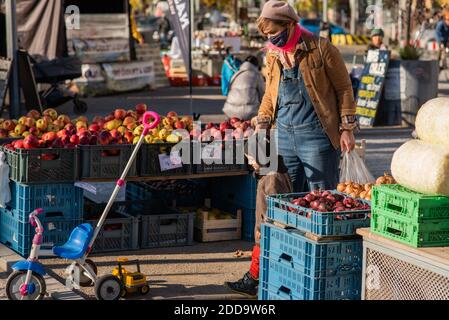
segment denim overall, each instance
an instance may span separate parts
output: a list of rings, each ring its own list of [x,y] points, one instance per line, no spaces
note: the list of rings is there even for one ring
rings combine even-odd
[[[335,189],[339,178],[339,151],[334,148],[327,135],[322,127],[306,89],[302,75],[298,66],[291,69],[283,70],[279,87],[278,109],[276,122],[278,138],[278,150],[284,161],[289,173],[292,183],[294,192],[299,192],[317,189]]]

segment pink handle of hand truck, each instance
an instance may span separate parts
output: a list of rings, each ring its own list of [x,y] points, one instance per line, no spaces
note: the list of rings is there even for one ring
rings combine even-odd
[[[142,134],[144,135],[142,136],[146,136],[150,130],[156,128],[157,126],[160,122],[160,117],[156,112],[150,111],[148,111],[144,113],[143,118],[143,123],[144,129]],[[152,122],[150,122],[153,117],[154,121]]]

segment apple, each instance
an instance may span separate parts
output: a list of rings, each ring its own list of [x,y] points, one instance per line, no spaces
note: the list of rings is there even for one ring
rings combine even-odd
[[[210,122],[211,123],[208,123],[205,127],[206,130],[214,128],[216,128],[214,123]]]
[[[110,131],[111,137],[114,139],[120,140],[122,136],[122,134],[117,130],[119,129],[112,129],[114,130]]]
[[[88,123],[88,118],[85,116],[79,116],[76,120],[76,122],[81,121],[87,123]]]
[[[91,133],[95,133],[99,132],[101,128],[100,127],[97,123],[92,123],[94,124],[89,125],[88,129]]]
[[[135,136],[133,139],[132,143],[135,144],[137,144],[140,138],[140,136]]]
[[[177,129],[185,129],[186,126],[185,126],[184,122],[183,122],[179,120],[174,123],[174,127]]]
[[[119,132],[121,132],[119,133],[123,136],[126,131],[128,131],[128,130],[125,126],[121,126],[117,129],[115,129]]]
[[[17,134],[13,131],[10,131],[8,135],[9,135],[10,138],[20,138],[22,137],[21,134]]]
[[[219,127],[219,130],[222,132],[226,131],[224,130],[229,130],[233,128],[230,123],[226,121],[227,122],[222,122]]]
[[[64,144],[61,138],[56,138],[51,145],[51,148],[63,148],[64,146]]]
[[[142,135],[144,127],[142,126],[144,125],[140,125],[136,127],[133,131],[134,136],[138,136]]]
[[[91,136],[90,132],[86,131],[85,131],[78,136],[79,140],[79,144],[82,145],[89,145],[90,143]]]
[[[43,133],[42,140],[47,141],[53,141],[57,138],[57,134],[54,132],[48,132],[44,134]]]
[[[113,113],[108,115],[104,118],[104,121],[105,123],[111,121],[115,119],[115,117]]]
[[[150,135],[146,135],[144,138],[144,142],[148,144],[151,144],[153,141],[153,137]]]
[[[53,121],[57,119],[58,115],[57,111],[54,109],[50,108],[45,110],[44,109],[43,115],[45,116],[49,116],[52,120]]]
[[[13,142],[12,141],[12,146],[17,149],[23,149],[24,147],[23,142],[25,141],[23,140],[17,140]]]
[[[41,116],[39,111],[38,111],[34,109],[32,110],[31,110],[27,113],[27,117],[33,118],[34,120],[38,120],[40,117]]]
[[[95,116],[92,121],[92,123],[96,123],[98,124],[100,122],[104,122],[104,118],[100,116]]]
[[[16,125],[12,120],[5,120],[2,124],[3,129],[7,130],[8,131],[13,131]]]
[[[19,118],[18,123],[18,124],[25,125],[25,122],[27,118],[26,116],[23,116]]]
[[[22,135],[24,138],[28,136],[29,134],[30,136],[30,132],[28,131],[26,131],[22,133]]]
[[[137,123],[132,123],[126,126],[127,129],[132,131],[137,127]]]
[[[70,136],[66,136],[68,135],[64,136],[60,138],[62,143],[63,143],[64,146],[69,144],[71,143],[70,140]]]
[[[69,123],[71,123],[71,122],[70,118],[66,115],[59,115],[57,119],[58,120],[63,122],[64,124],[65,125]]]
[[[48,148],[48,145],[47,141],[41,139],[41,140],[38,141],[38,148]]]
[[[31,134],[37,137],[40,133],[40,131],[35,127],[33,127],[29,129],[30,134]]]
[[[54,126],[60,130],[63,128],[64,128],[65,124],[63,121],[59,120],[54,120],[53,123]]]
[[[98,140],[97,135],[92,135],[89,141],[89,144],[92,145],[97,145]]]
[[[48,124],[46,120],[44,119],[38,119],[36,122],[36,128],[42,131],[45,131],[47,128]]]
[[[134,137],[133,133],[131,131],[127,131],[124,133],[124,137],[127,143],[132,144]]]
[[[114,115],[115,119],[119,120],[123,120],[126,116],[127,115],[127,111],[123,109],[117,109],[114,111]]]
[[[75,144],[73,145],[78,145],[80,141],[79,137],[76,135],[72,135],[70,138],[70,143]]]
[[[32,149],[37,148],[39,144],[39,140],[36,137],[32,135],[28,135],[23,141],[23,145],[25,149]]]
[[[79,135],[83,133],[84,132],[89,132],[87,128],[83,127],[81,127],[76,130],[76,134]]]
[[[60,129],[53,124],[51,122],[47,127],[47,131],[50,132],[55,132],[55,133]]]
[[[16,134],[20,135],[24,132],[26,131],[26,126],[22,124],[19,124],[15,126],[14,131]]]
[[[104,130],[102,131],[101,131],[98,137],[98,140],[101,145],[107,145],[111,143],[112,137],[109,131]]]
[[[75,126],[71,123],[67,124],[66,124],[64,128],[65,129],[66,129],[69,134],[72,135],[76,134],[76,130],[77,131]]]
[[[234,126],[235,123],[240,121],[240,119],[236,117],[232,117],[229,121],[232,126]]]
[[[62,138],[68,135],[68,133],[65,129],[61,129],[63,130],[59,130],[57,133],[57,136],[58,138]]]
[[[132,110],[128,110],[127,113],[127,117],[130,117],[135,118],[133,119],[137,121],[139,117],[139,116],[136,111]]]
[[[242,122],[241,121],[237,121],[232,125],[234,129],[235,128],[240,128],[242,124]]]
[[[7,138],[8,136],[8,131],[2,128],[0,130],[0,138]]]
[[[167,113],[167,117],[170,117],[168,118],[173,117],[178,117],[178,114],[176,112],[172,111],[171,111]]]
[[[76,123],[76,127],[78,131],[81,128],[86,128],[87,130],[87,123],[83,121],[77,121]]]
[[[134,124],[136,123],[136,119],[131,116],[128,116],[124,118],[122,125],[126,127],[127,126],[130,124]]]
[[[122,122],[123,121],[115,119],[110,121],[109,121],[104,124],[103,129],[105,129],[109,131],[116,129],[121,126]]]
[[[147,110],[147,105],[145,104],[139,104],[135,106],[136,113],[139,115],[140,115],[144,114]]]

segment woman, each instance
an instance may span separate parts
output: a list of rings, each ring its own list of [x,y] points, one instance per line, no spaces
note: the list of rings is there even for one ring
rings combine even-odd
[[[232,78],[229,85],[229,92],[224,106],[223,111],[229,118],[236,117],[243,120],[248,120],[256,116],[265,90],[265,82],[259,70],[259,64],[257,58],[253,56],[249,56],[241,66],[239,70]]]
[[[307,184],[307,189],[334,189],[338,183],[340,151],[352,151],[355,146],[353,131],[356,127],[355,105],[351,82],[344,63],[338,50],[325,39],[319,39],[298,26],[299,18],[292,7],[285,2],[270,0],[265,4],[258,22],[259,31],[268,37],[266,90],[257,116],[257,130],[265,129],[276,125],[278,137],[278,149],[290,176],[294,192],[305,191]],[[256,245],[253,249],[252,260],[250,270],[238,282],[227,282],[226,286],[236,292],[251,296],[257,296],[260,248]]]
[[[343,60],[338,50],[326,39],[316,37],[298,26],[299,18],[292,7],[285,2],[270,0],[265,4],[258,22],[259,31],[268,37],[267,66],[267,80],[265,93],[258,113],[257,128],[267,128],[272,125],[277,127],[279,153],[283,158],[289,172],[295,192],[306,191],[304,187],[307,183],[308,189],[334,189],[338,181],[338,166],[341,152],[354,150],[355,144],[353,131],[357,126],[355,114],[356,110],[351,81]]]

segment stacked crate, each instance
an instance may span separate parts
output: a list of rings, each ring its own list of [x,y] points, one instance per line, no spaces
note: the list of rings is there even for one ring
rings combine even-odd
[[[382,185],[373,187],[372,210],[372,216],[371,231],[386,238],[398,241],[413,247],[436,247],[449,245],[449,197],[425,195],[408,189],[399,185]]]
[[[355,233],[357,228],[369,226],[369,210],[332,213],[317,212],[311,209],[299,207],[291,203],[293,199],[305,196],[302,192],[297,194],[275,195],[267,197],[268,208],[267,215],[267,222],[261,225],[261,247],[259,289],[259,300],[359,300],[361,296],[362,276],[362,254],[363,250],[362,241]]]
[[[59,245],[66,242],[72,230],[82,222],[83,208],[83,193],[81,189],[72,184],[31,184],[29,185],[18,183],[14,181],[10,183],[11,189],[11,200],[6,207],[0,209],[0,242],[8,246],[23,256],[27,256],[30,252],[33,237],[35,233],[35,229],[29,222],[29,214],[36,209],[41,208],[45,210],[39,217],[44,227],[43,243],[48,244]]]

